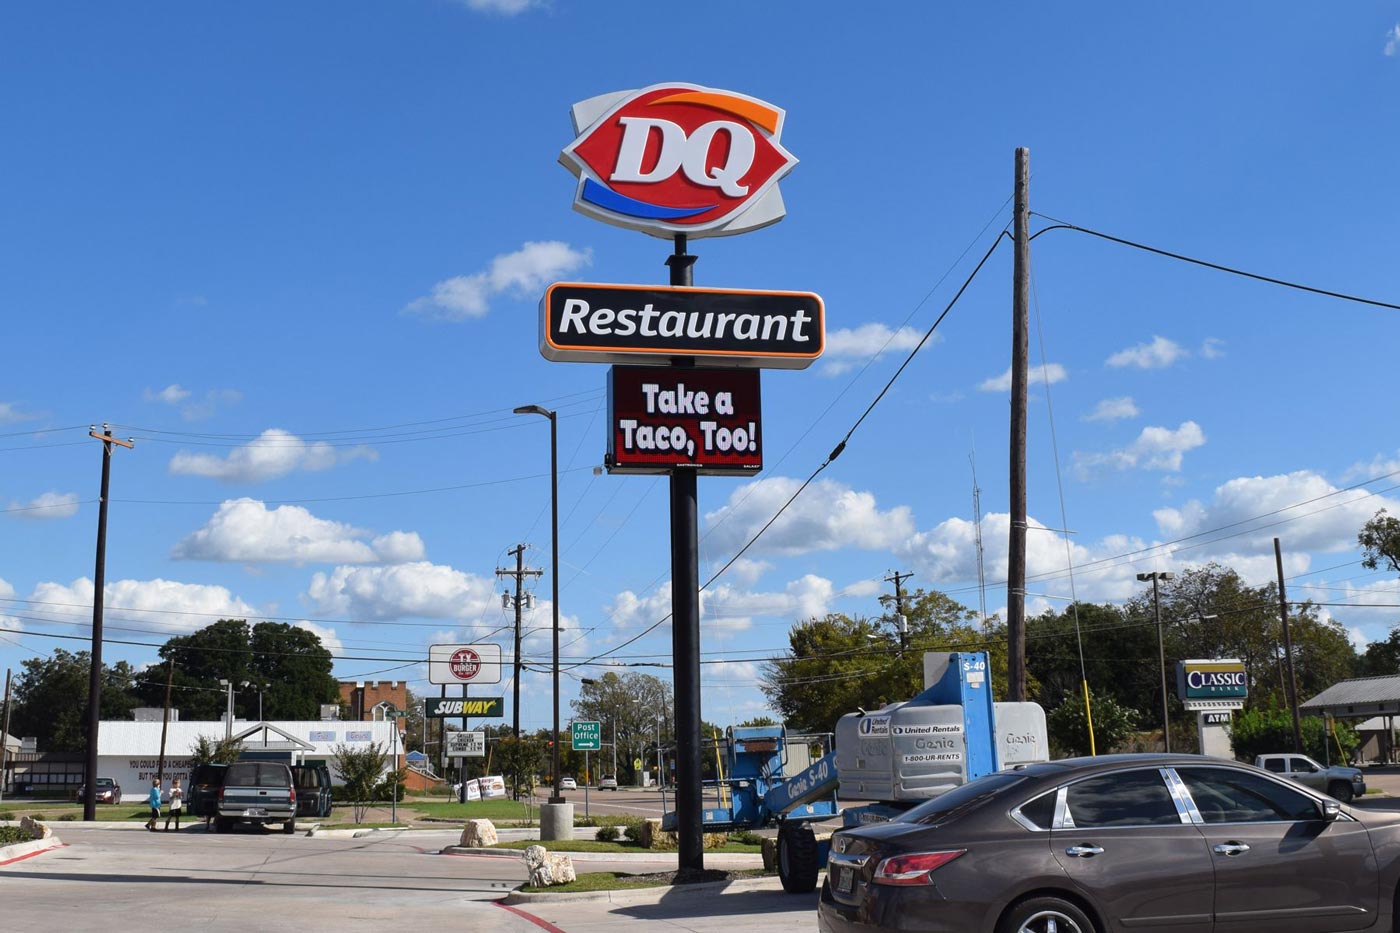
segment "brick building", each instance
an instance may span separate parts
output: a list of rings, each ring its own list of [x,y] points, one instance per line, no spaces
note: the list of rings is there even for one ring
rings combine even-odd
[[[407,683],[398,681],[340,681],[339,686],[342,703],[348,708],[347,719],[354,721],[372,721],[386,718],[385,711],[389,709],[403,711],[407,709]]]

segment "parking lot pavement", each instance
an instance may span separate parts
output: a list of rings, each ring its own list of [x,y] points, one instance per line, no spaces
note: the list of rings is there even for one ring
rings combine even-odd
[[[457,832],[384,833],[360,839],[318,839],[249,830],[229,834],[112,832],[63,824],[58,832],[67,847],[6,867],[0,877],[4,894],[3,927],[7,929],[102,931],[191,930],[211,931],[365,929],[412,923],[451,925],[454,930],[538,933],[538,926],[492,903],[525,879],[523,864],[513,857],[450,858],[435,853],[456,840]]]
[[[682,930],[694,933],[732,933],[738,927],[745,933],[767,933],[771,931],[816,930],[817,894],[793,895],[779,890],[746,890],[729,893],[689,892],[682,888],[651,896],[640,893],[623,898],[623,902],[589,901],[523,904],[509,909],[545,922],[557,933],[603,933],[629,928],[640,930]]]

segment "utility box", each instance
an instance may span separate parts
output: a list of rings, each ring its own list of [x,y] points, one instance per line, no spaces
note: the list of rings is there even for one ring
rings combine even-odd
[[[912,700],[889,705],[875,712],[847,714],[836,725],[836,761],[841,798],[892,803],[930,799],[973,779],[1008,766],[1048,760],[1048,743],[1044,712],[1036,703],[993,703],[987,657],[981,652],[961,653],[929,653],[925,655],[926,689]]]

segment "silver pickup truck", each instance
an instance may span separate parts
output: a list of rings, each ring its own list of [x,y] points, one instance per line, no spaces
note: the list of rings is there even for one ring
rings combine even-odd
[[[215,822],[215,832],[228,832],[237,821],[265,825],[281,822],[284,833],[293,833],[295,829],[296,793],[289,766],[278,762],[256,761],[239,761],[228,766],[218,795]]]
[[[1348,802],[1355,797],[1364,795],[1366,791],[1365,781],[1361,771],[1355,768],[1342,766],[1325,767],[1307,756],[1290,753],[1258,755],[1255,764],[1259,767],[1317,790],[1343,802]]]

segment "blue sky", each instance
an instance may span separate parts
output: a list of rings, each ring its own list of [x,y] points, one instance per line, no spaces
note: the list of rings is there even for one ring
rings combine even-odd
[[[547,425],[509,410],[533,402],[560,409],[563,634],[567,693],[617,659],[669,678],[669,629],[612,652],[669,609],[665,481],[593,474],[605,447],[604,366],[546,362],[537,352],[537,299],[551,280],[662,284],[667,242],[604,225],[570,210],[575,181],[555,160],[572,138],[568,107],[594,95],[675,80],[743,92],[787,110],[782,142],[801,162],[781,185],[789,216],[767,230],[695,242],[697,285],[817,291],[826,299],[830,352],[808,371],[764,374],[765,471],[758,480],[701,479],[702,576],[721,566],[833,448],[1008,220],[1014,147],[1031,147],[1033,210],[1171,250],[1379,300],[1400,301],[1395,269],[1400,4],[1189,4],[1149,11],[1123,4],[1041,5],[713,3],[701,9],[642,3],[404,0],[395,3],[10,5],[0,17],[0,112],[3,116],[0,306],[5,353],[0,399],[0,665],[67,647],[89,632],[99,454],[86,425],[110,421],[137,446],[115,455],[107,572],[108,637],[154,643],[230,614],[305,623],[329,638],[341,677],[422,681],[428,643],[504,638],[496,570],[525,541],[533,567],[549,566]],[[1068,513],[1079,596],[1113,602],[1138,592],[1135,572],[1222,560],[1260,584],[1272,578],[1272,536],[1283,538],[1291,595],[1323,601],[1359,642],[1385,636],[1400,601],[1393,578],[1361,569],[1354,534],[1378,508],[1400,506],[1392,373],[1396,312],[1282,290],[1060,231],[1035,241],[1032,361],[1046,366],[1031,396],[1029,515],[1060,529],[1050,402]],[[756,660],[782,650],[793,620],[829,611],[874,614],[890,568],[977,606],[969,454],[977,452],[991,612],[1004,608],[1007,432],[1011,256],[1002,247],[837,461],[706,598],[704,717],[723,724],[761,711]],[[1063,535],[1031,534],[1032,612],[1069,595]],[[550,721],[548,678],[527,675],[521,719],[532,728]],[[540,579],[527,660],[548,658],[549,576]],[[106,658],[151,662],[153,648],[111,644]]]

